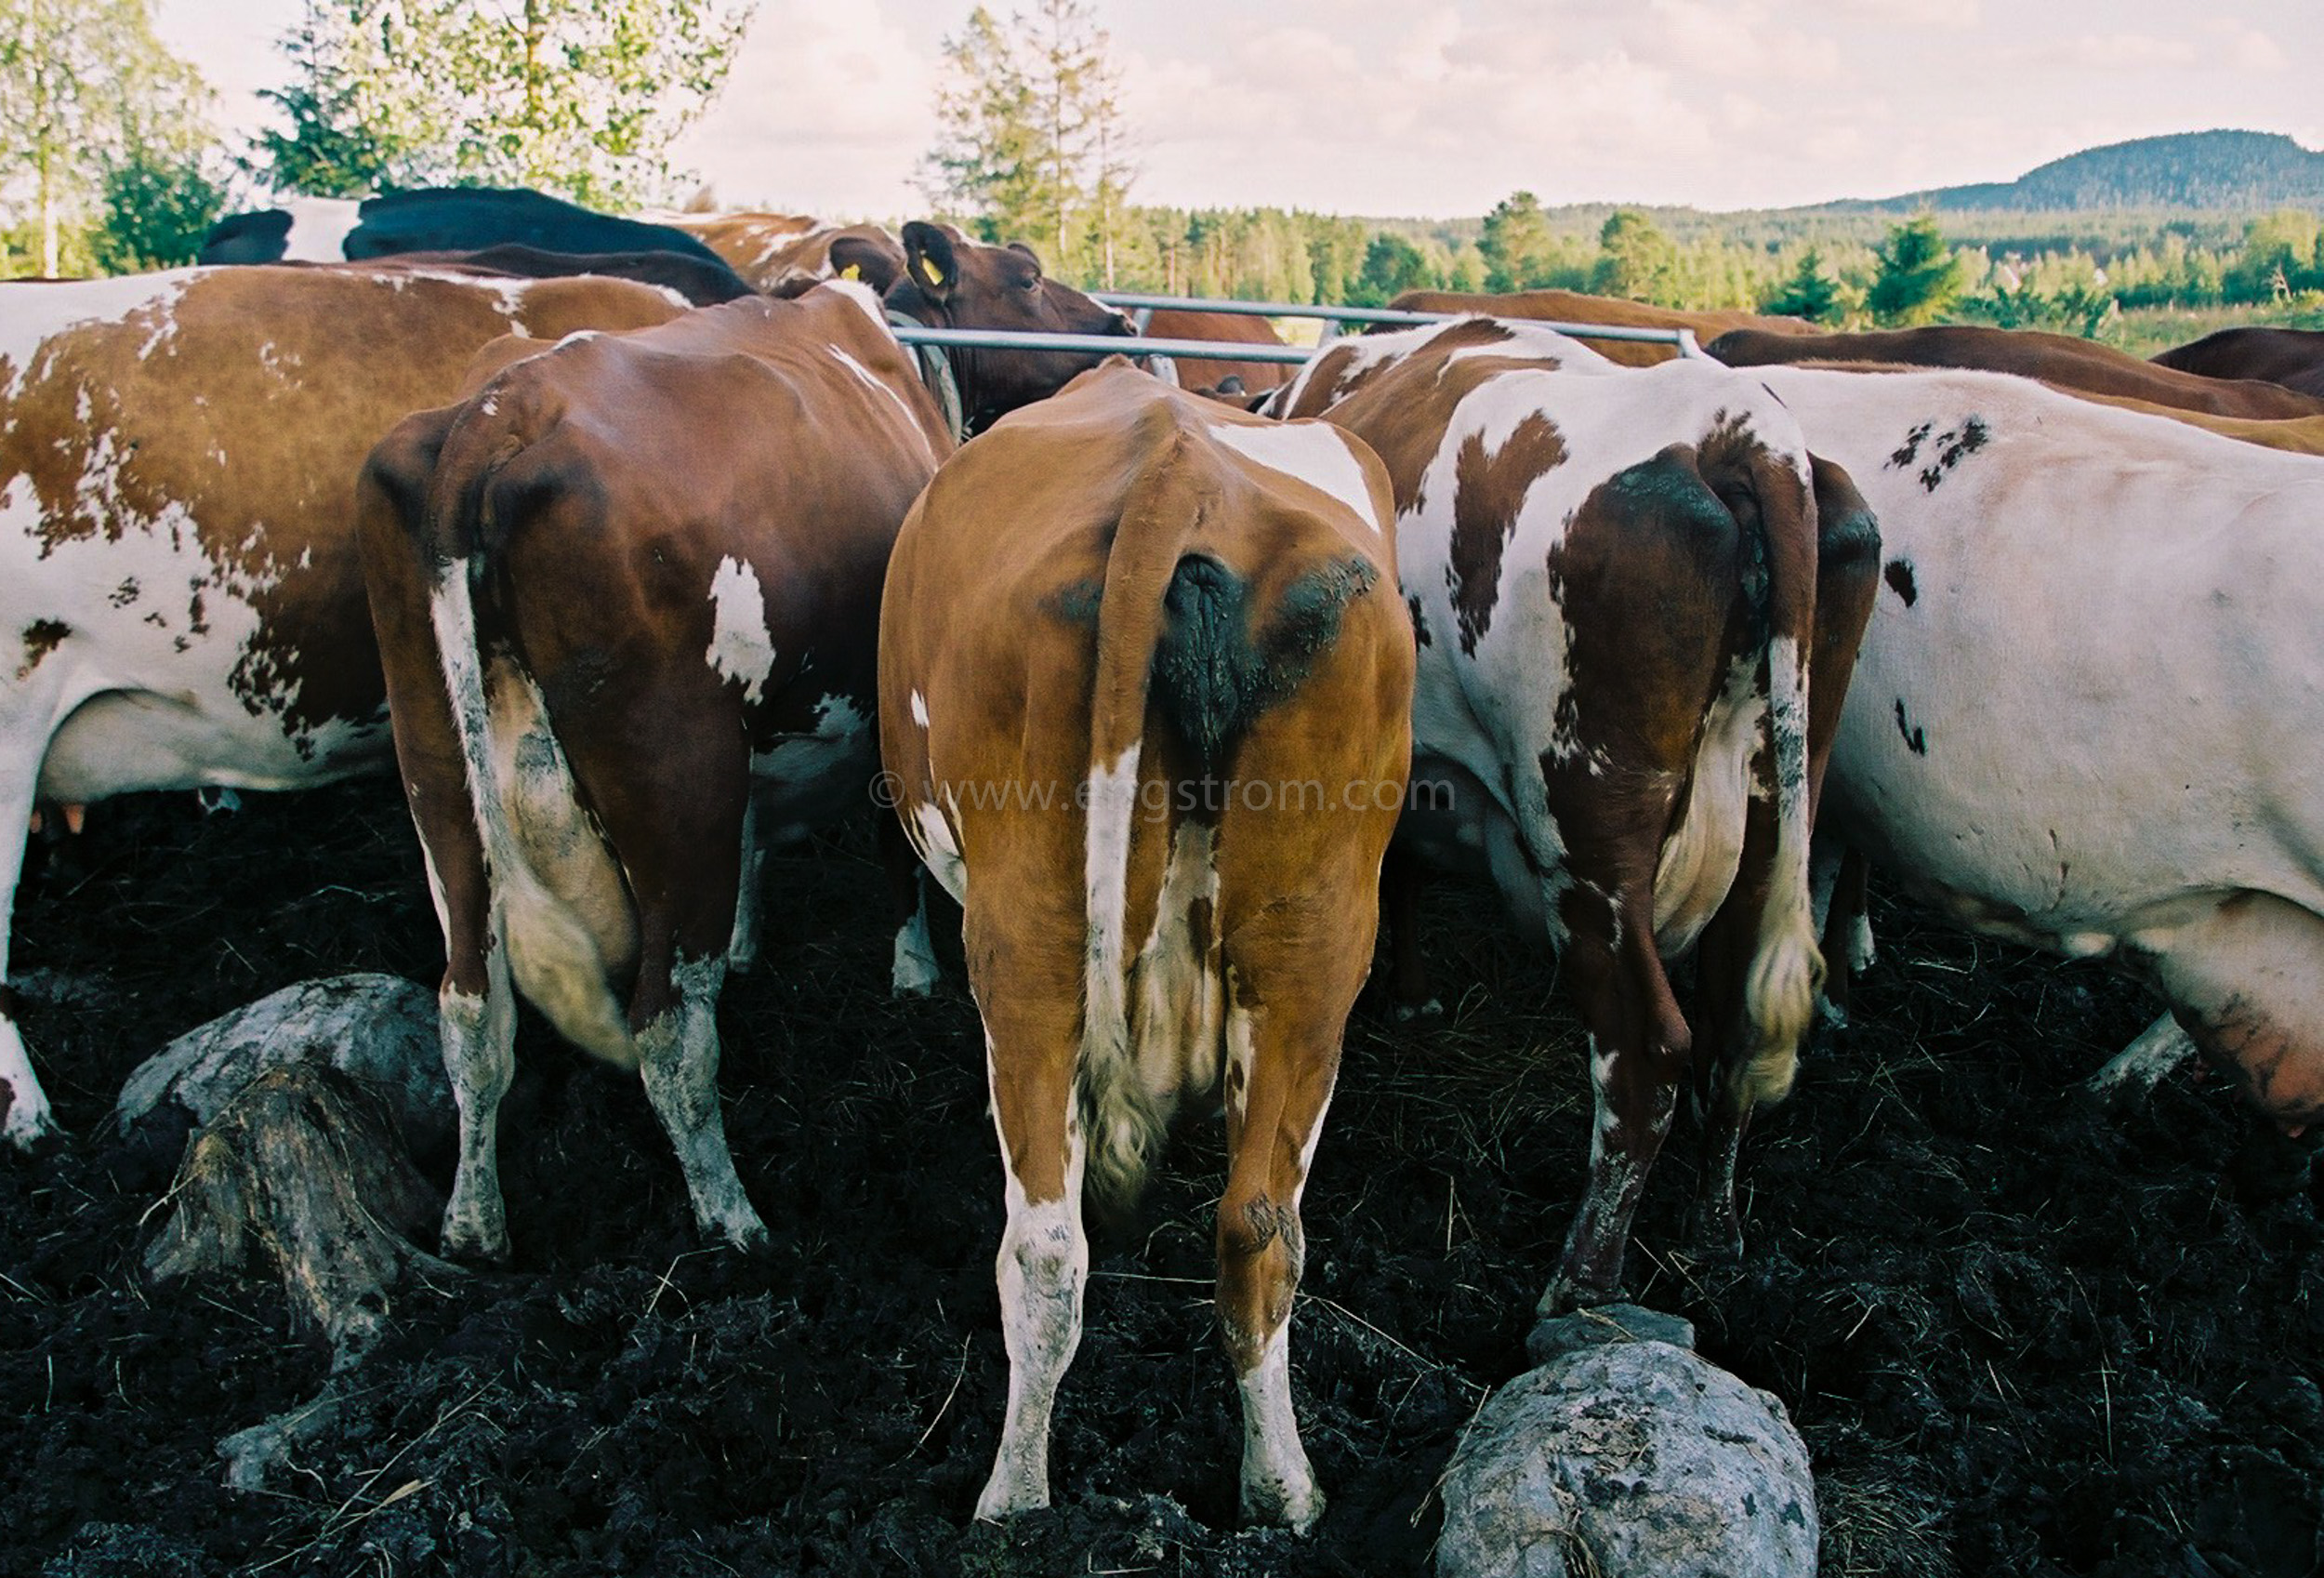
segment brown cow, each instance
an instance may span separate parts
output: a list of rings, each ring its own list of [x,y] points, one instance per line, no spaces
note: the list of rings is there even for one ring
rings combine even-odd
[[[395,709],[398,753],[444,910],[443,1046],[461,1115],[461,1152],[443,1239],[454,1252],[499,1258],[508,1249],[495,1157],[496,1107],[510,1075],[510,977],[573,1041],[643,1074],[649,1097],[677,1146],[699,1226],[744,1246],[765,1236],[734,1175],[716,1107],[714,1001],[729,961],[748,961],[758,843],[859,804],[868,773],[878,577],[903,510],[952,442],[947,419],[917,379],[898,380],[899,347],[867,288],[838,281],[781,306],[762,298],[704,311],[647,336],[489,347],[479,363],[513,363],[458,406],[412,417],[374,454],[361,490],[365,563]],[[1079,293],[1024,273],[1026,255],[912,229],[912,270],[935,281],[960,327],[1128,327]],[[1043,397],[1096,359],[1079,353],[987,354],[955,378],[981,409]],[[898,940],[898,988],[926,987],[925,931],[917,921]],[[750,776],[763,778],[748,850],[742,835]]]
[[[1876,586],[1878,534],[1847,476],[1809,457],[1796,423],[1757,381],[1695,358],[1625,371],[1568,338],[1523,322],[1472,319],[1343,342],[1313,360],[1279,402],[1290,415],[1320,413],[1367,441],[1386,463],[1396,491],[1399,568],[1420,643],[1415,712],[1416,792],[1398,841],[1428,861],[1489,873],[1522,924],[1554,947],[1590,1039],[1598,1116],[1587,1191],[1542,1301],[1544,1313],[1618,1299],[1631,1218],[1690,1069],[1709,1100],[1710,1134],[1697,1237],[1708,1252],[1740,1248],[1732,1194],[1736,1151],[1753,1106],[1787,1092],[1821,970],[1808,903],[1808,835],[1816,787]],[[1664,962],[1693,951],[1698,960],[1695,1014],[1682,1016]]]
[[[1220,343],[1282,346],[1286,343],[1264,316],[1178,309],[1154,309],[1142,333],[1148,337],[1211,341]],[[1295,374],[1300,364],[1235,361],[1189,357],[1178,359],[1176,369],[1181,386],[1204,393],[1221,393],[1228,379],[1239,379],[1243,391],[1254,395],[1278,388]]]
[[[889,312],[934,328],[980,328],[1129,337],[1134,332],[1125,316],[1045,277],[1038,255],[1021,243],[999,248],[971,242],[950,225],[913,221],[904,228],[905,272],[883,298]],[[1100,357],[1044,351],[974,348],[947,352],[966,432],[978,432],[998,417],[1053,391],[1074,373],[1094,366]]]
[[[508,1248],[495,1162],[496,1107],[513,1074],[513,983],[575,1044],[642,1075],[648,1096],[676,1147],[700,1228],[748,1247],[766,1236],[736,1177],[718,1109],[716,1001],[735,936],[749,823],[778,832],[830,820],[859,800],[873,765],[874,632],[887,551],[908,506],[952,443],[937,407],[866,290],[846,285],[790,301],[741,300],[628,335],[578,337],[508,365],[463,405],[410,418],[374,452],[359,493],[362,547],[394,719],[396,749],[447,936],[442,1040],[461,1121],[458,1168],[442,1230],[447,1251],[500,1259]]]
[[[663,290],[608,279],[522,280],[370,272],[342,266],[189,270],[86,283],[0,285],[0,640],[18,644],[0,658],[0,979],[28,819],[35,801],[75,804],[135,790],[219,785],[249,789],[300,788],[386,766],[389,745],[382,685],[357,564],[350,490],[366,450],[407,411],[448,400],[477,347],[519,326],[545,335],[660,323],[685,307]],[[57,1133],[0,987],[0,1081],[9,1091],[5,1136],[21,1147]]]
[[[977,1514],[993,1518],[1048,1504],[1047,1445],[1052,1398],[1077,1344],[1088,1255],[1082,1198],[1117,1206],[1133,1196],[1181,1099],[1223,1090],[1230,1171],[1218,1221],[1219,1319],[1244,1399],[1241,1505],[1247,1518],[1311,1527],[1324,1505],[1298,1436],[1287,1380],[1287,1322],[1305,1246],[1298,1207],[1338,1064],[1345,1019],[1370,963],[1380,862],[1398,813],[1408,766],[1412,630],[1395,594],[1387,479],[1364,446],[1326,425],[1267,423],[1111,364],[966,447],[941,471],[900,536],[888,586],[880,654],[881,743],[905,826],[928,864],[964,905],[966,953],[984,1023],[1010,1213],[997,1266],[1011,1380],[1000,1446]]]
[[[2324,415],[2324,402],[2265,381],[2214,379],[2150,364],[2107,346],[2071,336],[1976,325],[1948,325],[1867,333],[1778,336],[1745,329],[1723,334],[1705,348],[1713,358],[1733,366],[1859,362],[1882,363],[1921,368],[1949,367],[2008,373],[2038,379],[2067,391],[2120,396],[2224,417],[2267,420]]]
[[[775,296],[794,296],[828,278],[859,279],[882,295],[900,278],[905,263],[904,249],[894,236],[878,225],[831,225],[810,217],[762,212],[737,212],[720,214],[656,213],[652,219],[693,235],[759,291]]]
[[[2313,397],[2324,398],[2324,331],[2247,325],[2218,330],[2193,342],[2158,353],[2149,360],[2159,365],[2213,378],[2267,380]]]
[[[1685,312],[1625,299],[1562,290],[1543,289],[1501,294],[1462,293],[1423,290],[1405,293],[1389,303],[1395,310],[1661,329],[1691,328],[1703,341],[1736,328],[1754,328],[1773,334],[1807,335],[1818,332],[1813,325],[1798,319],[1728,310]],[[1608,360],[1628,365],[1652,365],[1678,355],[1675,347],[1668,343],[1592,338],[1586,342]]]

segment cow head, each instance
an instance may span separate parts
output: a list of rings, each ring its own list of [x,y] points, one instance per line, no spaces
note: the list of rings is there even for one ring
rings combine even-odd
[[[970,241],[950,226],[915,221],[904,228],[905,272],[884,298],[890,309],[934,327],[1128,337],[1135,333],[1124,315],[1044,275],[1038,256],[1022,245],[992,246]],[[1079,373],[1098,365],[1102,357],[1090,353],[955,348],[949,351],[970,431],[978,431],[1007,412],[1055,392]]]

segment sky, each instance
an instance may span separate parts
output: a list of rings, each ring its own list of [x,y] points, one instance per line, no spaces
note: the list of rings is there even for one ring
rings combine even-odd
[[[2278,132],[2324,150],[2324,20],[2315,0],[1250,0],[1090,1],[1121,72],[1138,166],[1132,201],[1182,206],[1280,206],[1374,217],[1475,217],[1520,188],[1548,204],[1614,201],[1728,209],[1789,206],[2011,178],[2078,149],[2144,136],[2225,127]],[[914,179],[935,133],[933,107],[943,38],[958,32],[973,0],[762,0],[720,99],[679,145],[679,161],[709,180],[721,207],[769,207],[837,219],[905,219],[927,207]],[[260,125],[268,111],[252,94],[288,74],[274,43],[300,13],[299,0],[159,0],[161,32],[219,91],[218,119],[231,132]]]

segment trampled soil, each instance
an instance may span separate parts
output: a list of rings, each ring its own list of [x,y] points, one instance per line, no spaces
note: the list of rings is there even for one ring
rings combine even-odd
[[[637,1089],[526,1024],[502,1143],[516,1266],[401,1300],[398,1335],[338,1378],[270,1282],[143,1288],[136,1269],[177,1157],[177,1137],[125,1149],[105,1121],[124,1074],[173,1035],[295,979],[362,968],[433,980],[441,952],[401,801],[376,781],[205,816],[189,796],[117,802],[32,881],[17,909],[25,1031],[75,1146],[62,1157],[0,1167],[0,1572],[71,1574],[350,1573],[1333,1574],[1423,1572],[1437,1517],[1431,1488],[1486,1390],[1524,1369],[1523,1338],[1575,1200],[1587,1143],[1584,1063],[1548,969],[1493,923],[1487,895],[1448,886],[1431,895],[1432,960],[1453,1012],[1413,1028],[1360,1006],[1306,1209],[1311,1255],[1294,1332],[1295,1397],[1331,1510],[1311,1540],[1235,1528],[1235,1399],[1207,1306],[1220,1130],[1205,1120],[1182,1134],[1133,1239],[1098,1259],[1052,1449],[1055,1509],[998,1529],[970,1518],[1000,1419],[1005,1371],[992,1270],[1002,1207],[974,1012],[957,986],[929,1003],[890,1003],[880,879],[861,832],[772,863],[765,962],[725,999],[727,1122],[742,1174],[779,1242],[764,1263],[699,1249],[669,1150]],[[2128,1117],[2092,1111],[2077,1086],[2147,1021],[2146,999],[2102,974],[1977,943],[1886,903],[1875,911],[1887,953],[1859,988],[1853,1028],[1820,1046],[1745,1155],[1750,1253],[1738,1271],[1692,1269],[1674,1254],[1693,1174],[1688,1127],[1654,1179],[1631,1266],[1640,1300],[1695,1319],[1706,1356],[1781,1397],[1806,1437],[1818,1474],[1826,1573],[2295,1578],[2317,1572],[2324,1490],[2324,1255],[2313,1145],[2265,1133],[2220,1085],[2177,1077]],[[254,1492],[224,1489],[218,1439],[324,1396],[337,1405]]]

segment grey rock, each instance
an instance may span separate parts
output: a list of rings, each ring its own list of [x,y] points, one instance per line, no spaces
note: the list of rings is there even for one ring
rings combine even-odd
[[[115,1121],[124,1135],[170,1102],[205,1125],[259,1074],[302,1061],[326,1064],[377,1087],[407,1141],[422,1154],[448,1144],[456,1120],[442,1060],[435,994],[405,979],[378,974],[354,974],[299,982],[183,1034],[131,1073],[116,1101]]]
[[[1615,1341],[1566,1353],[1508,1384],[1486,1405],[1454,1456],[1442,1489],[1446,1516],[1436,1556],[1436,1578],[1810,1578],[1816,1571],[1819,1525],[1806,1451],[1780,1402],[1680,1347],[1659,1341]]]
[[[1537,1365],[1543,1365],[1563,1355],[1611,1342],[1655,1341],[1691,1350],[1696,1343],[1694,1324],[1682,1318],[1623,1302],[1590,1307],[1540,1319],[1527,1338],[1527,1357]]]

